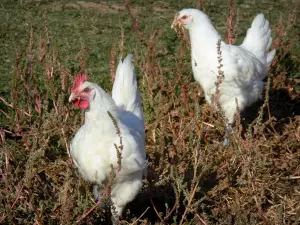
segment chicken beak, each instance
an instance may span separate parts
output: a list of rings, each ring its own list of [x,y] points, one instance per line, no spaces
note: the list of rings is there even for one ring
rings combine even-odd
[[[171,29],[175,29],[176,26],[180,23],[179,16],[181,14],[177,13],[175,16],[175,17],[171,26]]]
[[[177,27],[178,22],[178,19],[179,18],[175,17],[171,26],[171,29],[175,29],[176,25]]]
[[[76,94],[72,92],[69,98],[69,102],[71,102],[75,99],[78,98]]]

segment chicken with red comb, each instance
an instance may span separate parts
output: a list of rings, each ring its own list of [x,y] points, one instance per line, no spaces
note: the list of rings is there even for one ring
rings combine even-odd
[[[100,197],[104,190],[100,188],[108,182],[111,170],[111,164],[117,172],[111,192],[111,199],[117,213],[117,217],[121,216],[123,210],[127,203],[133,200],[142,187],[142,176],[145,174],[147,165],[145,149],[145,142],[144,119],[141,103],[141,96],[137,84],[136,75],[131,61],[133,55],[128,55],[123,61],[121,60],[118,66],[112,93],[112,97],[96,84],[88,81],[88,76],[84,74],[78,75],[75,79],[69,101],[85,111],[85,121],[81,128],[77,132],[70,145],[70,151],[75,165],[84,179],[94,184],[94,194],[96,199]],[[117,133],[115,125],[110,116],[112,116],[117,124],[121,134],[123,147],[121,154],[121,167],[119,167],[118,160],[118,154],[114,145],[120,143],[120,138]],[[113,222],[119,219],[112,216]]]

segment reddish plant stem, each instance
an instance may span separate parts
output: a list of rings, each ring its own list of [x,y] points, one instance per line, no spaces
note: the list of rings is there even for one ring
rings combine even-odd
[[[194,196],[199,184],[199,180],[194,187],[194,188],[191,195],[185,210],[180,222],[180,225],[182,225],[185,217],[188,211],[188,209],[194,197]]]
[[[181,91],[183,96],[184,102],[187,106],[188,104],[188,102],[185,88],[183,84],[181,86]]]
[[[73,163],[71,154],[70,153],[69,145],[68,144],[65,134],[64,128],[61,128],[63,136],[65,143],[69,158],[71,162],[71,165]]]
[[[182,41],[181,40],[180,45],[179,51],[180,63],[178,68],[179,74],[179,81],[181,84],[181,90],[183,98],[185,104],[188,105],[188,102],[186,92],[182,79],[183,61],[182,63],[183,53],[183,46],[184,42]],[[187,39],[183,39],[189,41],[188,37]],[[190,47],[190,42],[188,42],[189,44]]]
[[[233,17],[232,15],[232,11],[231,9],[228,17],[227,20],[227,36],[228,44],[232,45],[232,34],[231,36],[232,22]]]
[[[56,115],[58,115],[58,110],[57,105],[55,100],[53,100],[53,107],[54,105]]]
[[[139,29],[137,21],[133,16],[131,12],[130,7],[128,0],[124,0],[124,2],[126,6],[128,13],[131,18],[133,22],[133,25],[140,40],[144,43],[144,39]]]
[[[173,207],[166,217],[165,216],[164,221],[168,219],[176,208],[179,202],[177,201],[176,201]],[[180,192],[179,195],[178,200],[180,197]]]
[[[201,217],[197,212],[196,215],[201,222],[202,223],[205,225],[207,225],[207,222],[203,219]]]
[[[0,100],[6,105],[12,108],[13,108],[13,105],[9,103],[8,103],[6,99],[0,96]]]
[[[115,44],[114,43],[113,48],[110,53],[110,60],[109,58],[110,64],[110,73],[112,80],[113,83],[115,79],[115,71],[116,73],[115,64],[115,55],[116,41]]]
[[[0,143],[4,143],[5,141],[5,135],[4,130],[0,129],[0,138],[1,142]]]
[[[103,200],[103,198],[107,195],[108,191],[108,189],[107,187],[105,191],[102,195],[101,198],[97,201],[95,205],[84,214],[83,215],[80,219],[75,222],[78,223],[88,216]]]
[[[35,107],[36,113],[37,111],[40,115],[41,111],[41,108],[40,99],[38,95],[37,87],[35,85],[34,92],[35,103]]]
[[[6,176],[1,168],[0,169],[0,173],[2,176],[1,183],[2,183],[6,184],[7,182]]]
[[[0,223],[4,221],[6,217],[6,215],[4,215],[0,217]]]
[[[12,210],[13,208],[17,202],[19,198],[24,187],[24,183],[23,185],[18,192],[17,198],[16,198],[11,207]]]
[[[9,168],[9,155],[7,151],[5,153],[5,161],[6,169],[8,172]]]
[[[159,213],[156,208],[153,202],[152,195],[151,193],[150,195],[150,200],[151,204],[153,207],[155,212],[159,218],[162,223],[165,224],[166,224],[164,221],[164,220]]]
[[[228,3],[229,13],[227,19],[227,38],[228,44],[232,45],[232,39],[233,23],[233,18],[235,13],[235,9],[234,7],[235,5],[234,0],[229,0]]]

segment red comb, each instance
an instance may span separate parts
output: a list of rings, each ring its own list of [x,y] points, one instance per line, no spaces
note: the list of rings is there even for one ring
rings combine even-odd
[[[84,74],[80,74],[76,76],[72,89],[72,92],[75,92],[78,87],[84,82],[88,80],[88,75]]]

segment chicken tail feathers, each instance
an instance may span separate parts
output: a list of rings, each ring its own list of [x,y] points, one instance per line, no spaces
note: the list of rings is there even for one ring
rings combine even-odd
[[[143,113],[141,105],[141,95],[137,85],[137,80],[135,70],[132,61],[133,55],[129,53],[124,60],[121,59],[117,68],[115,79],[112,92],[112,97],[116,103],[117,106],[122,110],[132,113],[142,121],[144,121]]]
[[[268,66],[270,65],[274,57],[276,51],[273,49],[270,53],[266,53],[270,48],[272,44],[271,29],[270,31],[269,23],[266,19],[263,14],[258,14],[255,18],[252,23],[251,28],[248,29],[247,34],[241,46],[242,47],[247,50],[253,53],[260,61]]]

